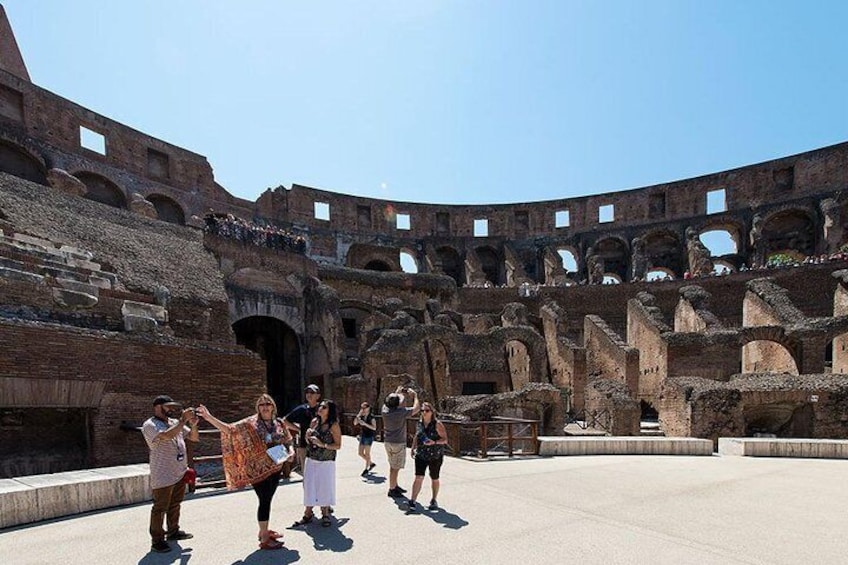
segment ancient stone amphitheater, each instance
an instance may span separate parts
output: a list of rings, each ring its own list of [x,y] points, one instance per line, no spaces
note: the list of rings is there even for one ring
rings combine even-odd
[[[96,113],[31,83],[5,14],[0,10],[0,477],[146,461],[146,448],[137,435],[125,432],[149,416],[151,398],[163,392],[189,403],[203,402],[225,419],[243,416],[259,393],[267,389],[284,409],[298,402],[305,383],[316,383],[349,410],[365,399],[375,402],[400,382],[410,382],[445,410],[474,417],[509,416],[539,419],[544,435],[561,434],[569,417],[617,435],[639,435],[641,420],[656,418],[665,435],[710,438],[772,434],[779,437],[844,438],[848,427],[848,279],[843,277],[848,175],[848,143],[701,177],[626,191],[541,202],[467,206],[422,204],[355,197],[298,185],[266,191],[254,202],[234,197],[216,182],[207,159]],[[730,250],[710,252],[707,234],[724,235]],[[417,267],[416,274],[402,270],[401,258]]]

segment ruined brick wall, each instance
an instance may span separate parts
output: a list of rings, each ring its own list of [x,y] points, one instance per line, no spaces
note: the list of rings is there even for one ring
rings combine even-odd
[[[663,379],[668,375],[667,358],[668,354],[666,342],[663,337],[663,331],[668,332],[669,328],[654,318],[645,310],[645,306],[637,299],[628,300],[627,313],[627,343],[638,350],[638,398],[654,406],[656,394]]]
[[[258,357],[244,349],[176,339],[153,339],[34,323],[20,323],[1,321],[0,326],[0,348],[5,352],[0,358],[0,374],[9,378],[67,379],[106,382],[100,406],[93,412],[90,424],[92,432],[91,461],[94,466],[117,465],[147,461],[147,448],[139,435],[119,430],[120,423],[139,424],[151,414],[153,397],[164,393],[188,404],[204,403],[220,418],[229,421],[251,414],[256,397],[265,390],[265,365]]]
[[[600,317],[592,315],[586,315],[584,328],[587,372],[590,378],[596,376],[616,381],[622,383],[633,397],[637,396],[639,389],[639,351],[633,347],[628,346]]]
[[[843,334],[838,336],[833,340],[832,359],[832,371],[835,373],[848,374],[848,334]],[[833,316],[843,316],[848,315],[848,291],[844,284],[839,284],[834,294],[833,303]],[[848,275],[848,272],[840,271],[839,281],[842,282],[842,275]]]
[[[742,356],[742,372],[751,373],[771,371],[798,374],[799,370],[795,361],[783,345],[772,341],[759,340],[747,344],[743,347]],[[749,291],[746,295],[743,304],[743,323],[744,327],[763,326],[780,326],[783,322],[773,307],[753,292]]]
[[[631,393],[622,383],[603,378],[590,378],[587,384],[585,394],[585,407],[587,418],[593,419],[596,425],[600,426],[613,436],[627,436],[640,435],[640,418],[641,412],[639,402],[631,397]]]

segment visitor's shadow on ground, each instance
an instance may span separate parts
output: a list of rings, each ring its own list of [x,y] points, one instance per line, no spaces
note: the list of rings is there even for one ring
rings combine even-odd
[[[333,516],[331,519],[331,525],[327,527],[321,525],[320,518],[316,520],[299,530],[304,532],[312,539],[314,548],[318,551],[323,551],[342,552],[350,550],[353,545],[353,540],[344,535],[341,529],[350,519],[344,518],[338,519]]]
[[[429,510],[419,504],[415,512],[409,512],[409,507],[407,499],[395,499],[395,504],[406,514],[411,517],[425,517],[429,518],[435,522],[441,524],[444,528],[457,529],[457,530],[469,525],[469,522],[463,519],[458,515],[451,513],[440,507],[436,510]]]
[[[385,476],[382,476],[369,474],[363,477],[363,481],[367,484],[373,484],[377,485],[384,484],[387,480]]]
[[[180,565],[187,565],[192,557],[191,553],[192,549],[191,547],[184,548],[177,544],[171,544],[172,550],[165,553],[149,552],[138,561],[138,565],[172,565],[176,563]],[[174,561],[178,557],[180,561]]]
[[[264,550],[258,549],[244,558],[233,562],[232,565],[252,565],[285,564],[294,563],[300,560],[300,555],[299,551],[286,547],[278,550]]]

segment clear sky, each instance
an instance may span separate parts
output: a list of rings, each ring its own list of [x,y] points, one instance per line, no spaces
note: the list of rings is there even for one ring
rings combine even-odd
[[[265,188],[296,183],[349,194],[405,201],[447,203],[501,203],[556,199],[645,186],[764,161],[848,140],[848,1],[715,0],[711,1],[434,0],[252,1],[185,0],[2,0],[34,83],[129,126],[208,157],[218,182],[235,195],[254,201]]]

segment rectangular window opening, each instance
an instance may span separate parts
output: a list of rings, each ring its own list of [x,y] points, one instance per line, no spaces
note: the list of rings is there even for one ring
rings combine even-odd
[[[401,230],[411,230],[411,224],[410,215],[405,213],[396,213],[396,229]]]
[[[450,231],[450,217],[448,213],[442,212],[436,212],[436,229],[437,233],[442,234],[448,234]]]
[[[462,395],[494,394],[496,393],[496,382],[462,382]]]
[[[488,236],[488,219],[474,219],[474,237],[484,237]]]
[[[329,221],[330,217],[330,207],[329,203],[316,201],[314,204],[314,217],[320,220]]]
[[[105,136],[99,133],[80,125],[80,143],[81,147],[91,150],[102,155],[106,155]]]
[[[726,192],[724,188],[707,192],[707,199],[706,204],[707,210],[707,214],[712,214],[724,212],[727,210],[726,201]]]
[[[343,330],[346,338],[357,338],[357,324],[355,318],[342,318]]]
[[[615,218],[614,204],[607,204],[599,207],[598,211],[599,215],[599,223],[606,223],[613,222]]]
[[[520,231],[525,232],[529,230],[529,215],[527,211],[515,211],[515,226],[516,230]]]
[[[148,147],[148,173],[151,177],[167,179],[170,178],[169,169],[169,156],[166,154]]]
[[[570,227],[570,214],[569,210],[559,210],[555,212],[555,227],[557,228]]]
[[[357,208],[357,220],[359,228],[372,228],[371,211],[370,206],[358,205]]]

